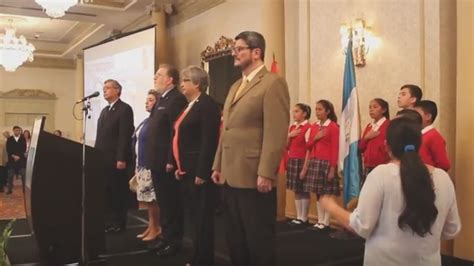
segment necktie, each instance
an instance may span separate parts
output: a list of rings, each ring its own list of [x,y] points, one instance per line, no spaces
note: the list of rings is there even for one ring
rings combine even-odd
[[[242,82],[237,90],[236,95],[235,93],[234,102],[238,97],[239,95],[242,91],[248,84],[249,83],[248,79],[244,78],[242,81]]]

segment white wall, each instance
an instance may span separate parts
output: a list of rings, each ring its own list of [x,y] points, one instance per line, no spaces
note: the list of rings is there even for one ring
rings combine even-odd
[[[191,64],[200,65],[200,53],[209,45],[213,45],[221,35],[232,38],[242,31],[249,30],[259,31],[262,27],[258,20],[248,19],[243,19],[242,14],[245,14],[245,18],[250,18],[259,17],[261,10],[261,5],[255,1],[250,0],[246,1],[230,0],[196,16],[172,27],[169,30],[169,39],[173,62],[179,69]]]
[[[56,129],[61,129],[67,138],[73,135],[75,128],[75,123],[72,114],[72,108],[75,98],[75,78],[75,70],[50,69],[46,68],[38,68],[20,67],[14,72],[6,72],[2,69],[0,72],[0,91],[4,92],[16,89],[39,89],[51,93],[55,93],[58,99],[56,100],[55,109],[55,119],[54,123]],[[80,117],[80,110],[77,111]]]

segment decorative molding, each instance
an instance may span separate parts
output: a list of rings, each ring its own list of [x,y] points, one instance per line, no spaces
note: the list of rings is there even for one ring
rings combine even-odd
[[[32,62],[28,62],[21,66],[22,67],[43,68],[65,69],[70,70],[75,70],[76,68],[76,63],[74,59],[51,58],[49,58],[51,57],[35,57],[34,61]]]
[[[11,99],[12,98],[41,99],[46,99],[53,100],[57,99],[55,93],[49,93],[45,91],[38,89],[15,89],[5,92],[0,92],[0,99],[3,98],[7,98]]]
[[[224,36],[222,36],[217,40],[219,41],[215,42],[214,47],[208,46],[207,46],[205,50],[201,52],[201,59],[203,62],[207,62],[213,59],[231,54],[231,48],[234,43],[234,41],[232,38],[228,38]]]
[[[217,6],[225,2],[225,0],[175,0],[173,4],[175,12],[169,17],[169,21],[168,26],[170,27],[176,25],[185,21],[204,12]]]

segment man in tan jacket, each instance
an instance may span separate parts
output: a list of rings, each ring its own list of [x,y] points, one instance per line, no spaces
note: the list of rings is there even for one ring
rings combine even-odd
[[[275,243],[276,239],[275,227],[276,223],[276,196],[277,172],[282,153],[286,143],[287,131],[289,123],[289,94],[286,81],[278,75],[269,72],[264,65],[265,41],[262,35],[256,32],[242,32],[236,38],[232,53],[235,66],[241,69],[243,77],[232,85],[226,100],[223,112],[223,130],[213,166],[213,182],[224,185],[223,192],[225,214],[228,231],[228,240],[232,264],[237,266],[271,266],[276,265]]]
[[[7,170],[6,165],[7,167],[8,156],[6,150],[6,141],[9,136],[10,136],[9,132],[5,129],[0,137],[0,193],[4,192],[4,187],[6,186],[7,176]]]

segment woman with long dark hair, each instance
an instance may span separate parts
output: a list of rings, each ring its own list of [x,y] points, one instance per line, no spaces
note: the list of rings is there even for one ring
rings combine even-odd
[[[454,187],[450,178],[444,170],[424,165],[418,153],[421,142],[421,136],[420,125],[405,116],[392,120],[387,130],[387,150],[392,160],[387,164],[379,165],[369,174],[360,194],[358,207],[351,213],[340,207],[333,198],[323,197],[320,204],[346,227],[366,239],[364,265],[441,265],[440,246],[440,240],[454,238],[461,228]]]

